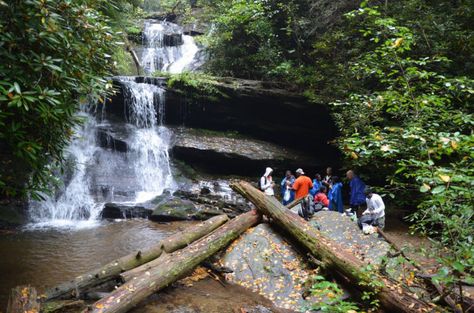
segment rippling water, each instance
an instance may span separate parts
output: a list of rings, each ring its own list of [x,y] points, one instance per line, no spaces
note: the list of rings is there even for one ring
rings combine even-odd
[[[6,306],[9,290],[16,285],[25,284],[30,284],[41,290],[67,280],[135,250],[152,245],[167,236],[190,226],[190,222],[177,222],[169,224],[160,224],[143,219],[111,222],[104,221],[100,227],[80,229],[74,231],[57,229],[51,229],[31,231],[27,230],[15,233],[0,234],[0,313]]]

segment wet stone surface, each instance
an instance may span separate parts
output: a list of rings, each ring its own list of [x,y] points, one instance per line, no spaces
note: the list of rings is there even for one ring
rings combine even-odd
[[[340,213],[332,211],[322,211],[317,213],[313,216],[312,220],[318,223],[323,234],[339,243],[344,247],[350,249],[354,254],[356,256],[366,263],[379,264],[382,257],[386,256],[390,248],[390,244],[387,242],[376,233],[366,235],[358,228],[357,223],[346,216],[341,216]]]
[[[268,224],[261,224],[256,227],[249,230],[239,239],[230,246],[221,260],[222,265],[233,270],[233,273],[226,274],[227,280],[249,289],[259,294],[272,301],[277,307],[297,311],[305,311],[301,308],[308,304],[302,297],[305,288],[304,284],[308,279],[312,272],[295,250],[276,233],[271,228]]]
[[[190,284],[185,284],[179,283],[156,294],[151,297],[144,303],[130,312],[134,313],[288,313],[292,311],[276,309],[270,301],[239,286],[228,284],[223,285],[211,278],[208,277]]]

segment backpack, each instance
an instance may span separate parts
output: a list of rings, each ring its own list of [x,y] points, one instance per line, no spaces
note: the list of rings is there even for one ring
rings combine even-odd
[[[261,179],[263,177],[264,179],[264,184],[267,184],[267,177],[263,176],[262,176],[258,181],[258,185],[257,183],[259,189],[262,190]]]

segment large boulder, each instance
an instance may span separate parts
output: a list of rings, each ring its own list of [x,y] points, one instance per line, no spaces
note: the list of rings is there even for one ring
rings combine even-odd
[[[273,302],[277,307],[299,311],[306,311],[302,308],[309,303],[303,298],[304,284],[310,277],[310,270],[299,255],[297,251],[293,248],[276,233],[272,229],[268,224],[261,224],[256,227],[249,230],[229,247],[221,260],[222,265],[233,270],[233,273],[226,274],[226,279],[237,284],[257,292]]]
[[[334,211],[321,211],[313,215],[312,222],[317,222],[322,233],[349,249],[358,257],[365,262],[373,264],[379,264],[384,256],[386,256],[390,249],[390,244],[387,242],[376,233],[365,235],[358,227],[357,223],[347,216],[343,216],[339,213]]]
[[[173,198],[164,200],[157,205],[151,214],[150,219],[156,221],[165,221],[188,220],[205,220],[213,216],[222,214],[222,212],[213,209],[205,208],[200,208],[196,206],[193,202],[188,200],[177,198]]]
[[[152,215],[152,210],[151,210],[139,205],[137,206],[124,205],[115,203],[106,203],[101,213],[101,217],[104,219],[116,219],[139,218],[148,218]]]

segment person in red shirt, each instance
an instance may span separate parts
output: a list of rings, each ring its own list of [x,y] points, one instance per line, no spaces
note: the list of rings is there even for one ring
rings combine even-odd
[[[323,186],[321,186],[317,194],[315,195],[314,199],[314,203],[316,206],[319,202],[322,206],[323,207],[329,207],[329,201],[327,195],[326,196],[327,187]]]
[[[297,177],[293,184],[292,189],[295,190],[295,199],[304,198],[301,204],[302,210],[301,215],[305,220],[309,220],[309,201],[308,196],[310,190],[313,186],[312,180],[307,176],[304,175],[304,171],[300,168],[296,170],[296,175]]]

